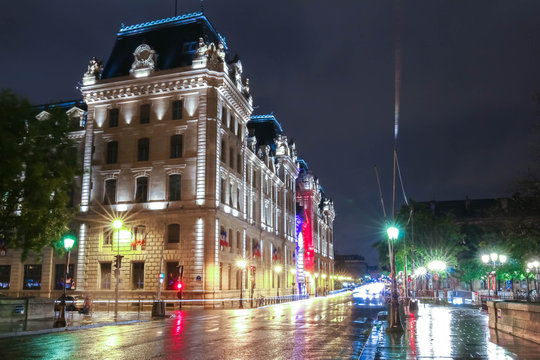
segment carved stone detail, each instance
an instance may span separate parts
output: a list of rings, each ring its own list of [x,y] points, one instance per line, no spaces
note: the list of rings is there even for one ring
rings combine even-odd
[[[86,85],[95,84],[97,80],[101,78],[101,76],[103,69],[103,62],[98,60],[95,56],[89,62],[88,66],[87,71],[83,76],[83,85]]]
[[[145,44],[140,44],[142,45],[138,46],[133,54],[134,56],[134,61],[131,67],[130,74],[135,77],[145,77],[150,75],[155,70],[156,66],[157,59],[157,55],[155,51],[151,49],[151,47]]]

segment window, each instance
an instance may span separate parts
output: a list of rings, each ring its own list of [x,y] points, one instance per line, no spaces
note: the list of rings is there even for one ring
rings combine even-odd
[[[176,285],[179,280],[179,263],[177,262],[167,262],[166,265],[167,276],[166,281],[166,285],[165,289],[168,290],[177,290]]]
[[[147,202],[148,194],[148,177],[142,176],[143,177],[138,177],[136,180],[136,189],[135,202]]]
[[[221,181],[220,192],[221,190],[221,203],[225,204],[226,202],[226,186],[225,179],[222,178]]]
[[[140,106],[140,124],[146,124],[150,122],[150,104],[144,104]]]
[[[109,112],[109,127],[118,127],[119,113],[119,109],[117,108],[113,109],[110,109]]]
[[[229,150],[229,158],[230,164],[229,164],[232,170],[233,168],[234,170],[234,148],[231,147]]]
[[[116,179],[110,179],[105,181],[105,186],[104,199],[104,203],[105,205],[114,204],[116,203]]]
[[[23,288],[25,290],[40,290],[41,286],[42,265],[38,264],[33,265],[24,265],[24,269]]]
[[[178,224],[169,224],[167,230],[167,242],[170,243],[179,243],[180,241],[180,225]]]
[[[221,119],[222,125],[226,125],[227,113],[227,108],[223,106],[222,109]]]
[[[237,154],[237,164],[236,162],[237,167],[237,171],[240,175],[242,172],[242,168],[241,164],[242,166],[241,155],[239,154]]]
[[[137,161],[148,161],[149,159],[149,138],[142,138],[138,140],[138,152]]]
[[[221,142],[221,162],[225,163],[226,159],[226,147],[225,142],[223,139]]]
[[[54,289],[57,290],[62,290],[64,285],[64,278],[65,264],[56,264],[55,267],[55,276]],[[74,273],[74,264],[70,264],[69,267],[69,273],[67,274],[66,289],[70,289],[72,288]]]
[[[172,104],[172,118],[173,120],[177,120],[182,119],[182,110],[183,112],[182,101],[180,100],[176,101],[175,100]]]
[[[132,289],[143,289],[144,287],[144,262],[133,262],[132,265]]]
[[[177,201],[181,200],[181,175],[179,174],[174,174],[169,176],[169,201]]]
[[[106,160],[107,164],[112,164],[117,163],[118,151],[118,142],[116,141],[112,141],[107,143],[107,158]]]
[[[113,231],[109,230],[105,230],[103,233],[103,245],[112,245],[113,239]]]
[[[181,158],[182,156],[183,139],[182,135],[172,135],[170,139],[170,157],[173,158]]]
[[[0,289],[9,289],[10,287],[10,278],[11,266],[9,265],[0,265]]]
[[[100,266],[100,279],[101,277],[100,284],[100,288],[103,289],[111,289],[111,275],[112,263],[108,262],[109,263],[101,263]]]

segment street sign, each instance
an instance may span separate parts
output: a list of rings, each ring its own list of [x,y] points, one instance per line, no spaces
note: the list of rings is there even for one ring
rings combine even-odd
[[[436,273],[433,275],[433,279],[436,281],[438,281],[440,276],[438,276],[440,275]]]

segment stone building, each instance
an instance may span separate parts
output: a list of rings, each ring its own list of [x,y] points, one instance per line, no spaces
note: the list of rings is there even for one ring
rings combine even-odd
[[[238,57],[231,58],[225,41],[201,12],[121,28],[110,56],[104,65],[95,58],[91,60],[81,86],[84,106],[74,107],[73,115],[82,116],[83,129],[73,134],[80,148],[83,173],[76,198],[80,200],[80,210],[75,223],[79,239],[72,256],[77,291],[88,292],[95,298],[114,298],[116,255],[121,255],[120,280],[120,298],[155,297],[160,287],[162,298],[176,298],[178,281],[183,284],[183,297],[190,299],[236,298],[242,288],[244,298],[315,291],[305,286],[303,268],[297,269],[303,254],[297,247],[296,202],[300,201],[309,212],[315,237],[315,268],[325,280],[317,286],[331,290],[330,278],[333,273],[332,223],[334,218],[333,204],[323,196],[317,181],[312,177],[304,182],[314,185],[309,196],[297,192],[297,178],[301,168],[294,142],[288,140],[274,114],[254,116],[248,78],[244,78],[242,64]],[[113,228],[112,223],[119,218],[123,222],[120,229]],[[244,271],[237,264],[242,258],[248,263]]]

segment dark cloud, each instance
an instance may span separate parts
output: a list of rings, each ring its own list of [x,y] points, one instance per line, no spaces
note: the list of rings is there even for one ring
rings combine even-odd
[[[382,217],[373,165],[379,165],[387,209],[391,203],[394,85],[394,50],[395,10],[393,1],[259,1],[204,1],[205,12],[218,31],[225,36],[232,52],[239,54],[249,78],[258,114],[274,111],[289,136],[296,138],[300,154],[319,176],[326,191],[336,202],[335,239],[338,250],[366,255],[371,264],[377,259],[370,244],[380,236]],[[540,3],[536,0],[420,1],[402,1],[402,27],[403,51],[399,153],[407,195],[418,200],[494,197],[508,195],[512,189],[508,186],[526,167],[533,125],[538,119],[533,95],[540,87]],[[76,88],[91,56],[107,58],[121,23],[130,24],[173,16],[174,1],[99,0],[88,3],[63,0],[50,2],[11,2],[3,7],[0,17],[0,87],[9,87],[38,103],[77,98]],[[199,10],[200,1],[179,1],[181,13]]]

